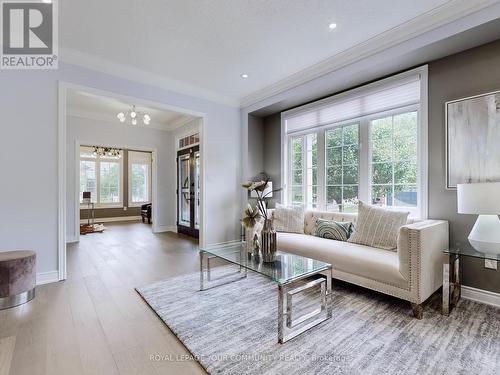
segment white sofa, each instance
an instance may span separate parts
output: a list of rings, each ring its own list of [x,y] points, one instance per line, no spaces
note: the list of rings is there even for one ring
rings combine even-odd
[[[448,222],[440,220],[409,221],[407,225],[401,227],[398,239],[397,249],[393,251],[345,242],[326,239],[314,236],[316,219],[320,218],[338,221],[349,221],[356,222],[357,214],[350,214],[315,211],[306,211],[304,223],[304,234],[277,232],[278,250],[305,256],[333,264],[333,277],[351,283],[406,300],[412,303],[413,313],[418,318],[422,318],[422,303],[438,289],[442,286],[442,251],[449,246]]]

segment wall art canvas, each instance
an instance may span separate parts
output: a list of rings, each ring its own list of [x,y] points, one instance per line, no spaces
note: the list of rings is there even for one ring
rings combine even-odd
[[[500,91],[452,101],[446,103],[446,148],[447,164],[446,185],[447,189],[455,189],[458,183],[467,183],[500,181]]]

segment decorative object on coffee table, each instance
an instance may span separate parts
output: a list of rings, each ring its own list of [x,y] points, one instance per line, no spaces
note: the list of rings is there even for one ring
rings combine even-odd
[[[261,237],[262,241],[261,248],[262,258],[264,263],[269,263],[275,261],[275,256],[277,249],[277,233],[272,226],[272,219],[265,218],[264,226],[261,233]]]
[[[261,221],[262,217],[258,208],[256,207],[252,207],[249,203],[244,212],[244,216],[242,220],[242,224],[245,229],[245,236],[247,252],[250,254],[254,253],[255,243],[255,235],[261,231],[262,227]]]
[[[33,251],[9,251],[5,252],[0,252],[0,310],[20,305],[25,303],[33,299],[35,295],[36,273],[36,253]]]
[[[272,225],[272,219],[268,217],[267,208],[265,202],[266,198],[276,192],[282,190],[280,189],[270,190],[268,186],[269,182],[269,177],[265,180],[254,182],[249,182],[242,185],[245,188],[251,193],[249,194],[255,193],[257,197],[257,207],[264,219],[264,226],[261,232],[261,251],[264,262],[270,262],[274,261],[277,248],[277,243],[276,232]]]

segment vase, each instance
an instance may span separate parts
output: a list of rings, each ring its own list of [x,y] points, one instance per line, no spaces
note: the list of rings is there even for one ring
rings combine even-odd
[[[267,263],[274,262],[276,258],[277,246],[277,237],[276,232],[273,227],[271,219],[266,219],[263,228],[261,232],[261,246],[262,262]]]

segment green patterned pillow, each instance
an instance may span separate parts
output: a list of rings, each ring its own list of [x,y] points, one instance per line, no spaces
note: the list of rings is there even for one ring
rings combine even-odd
[[[315,236],[333,240],[344,241],[348,240],[353,230],[353,222],[339,222],[322,219],[318,218],[316,221],[316,225]]]

